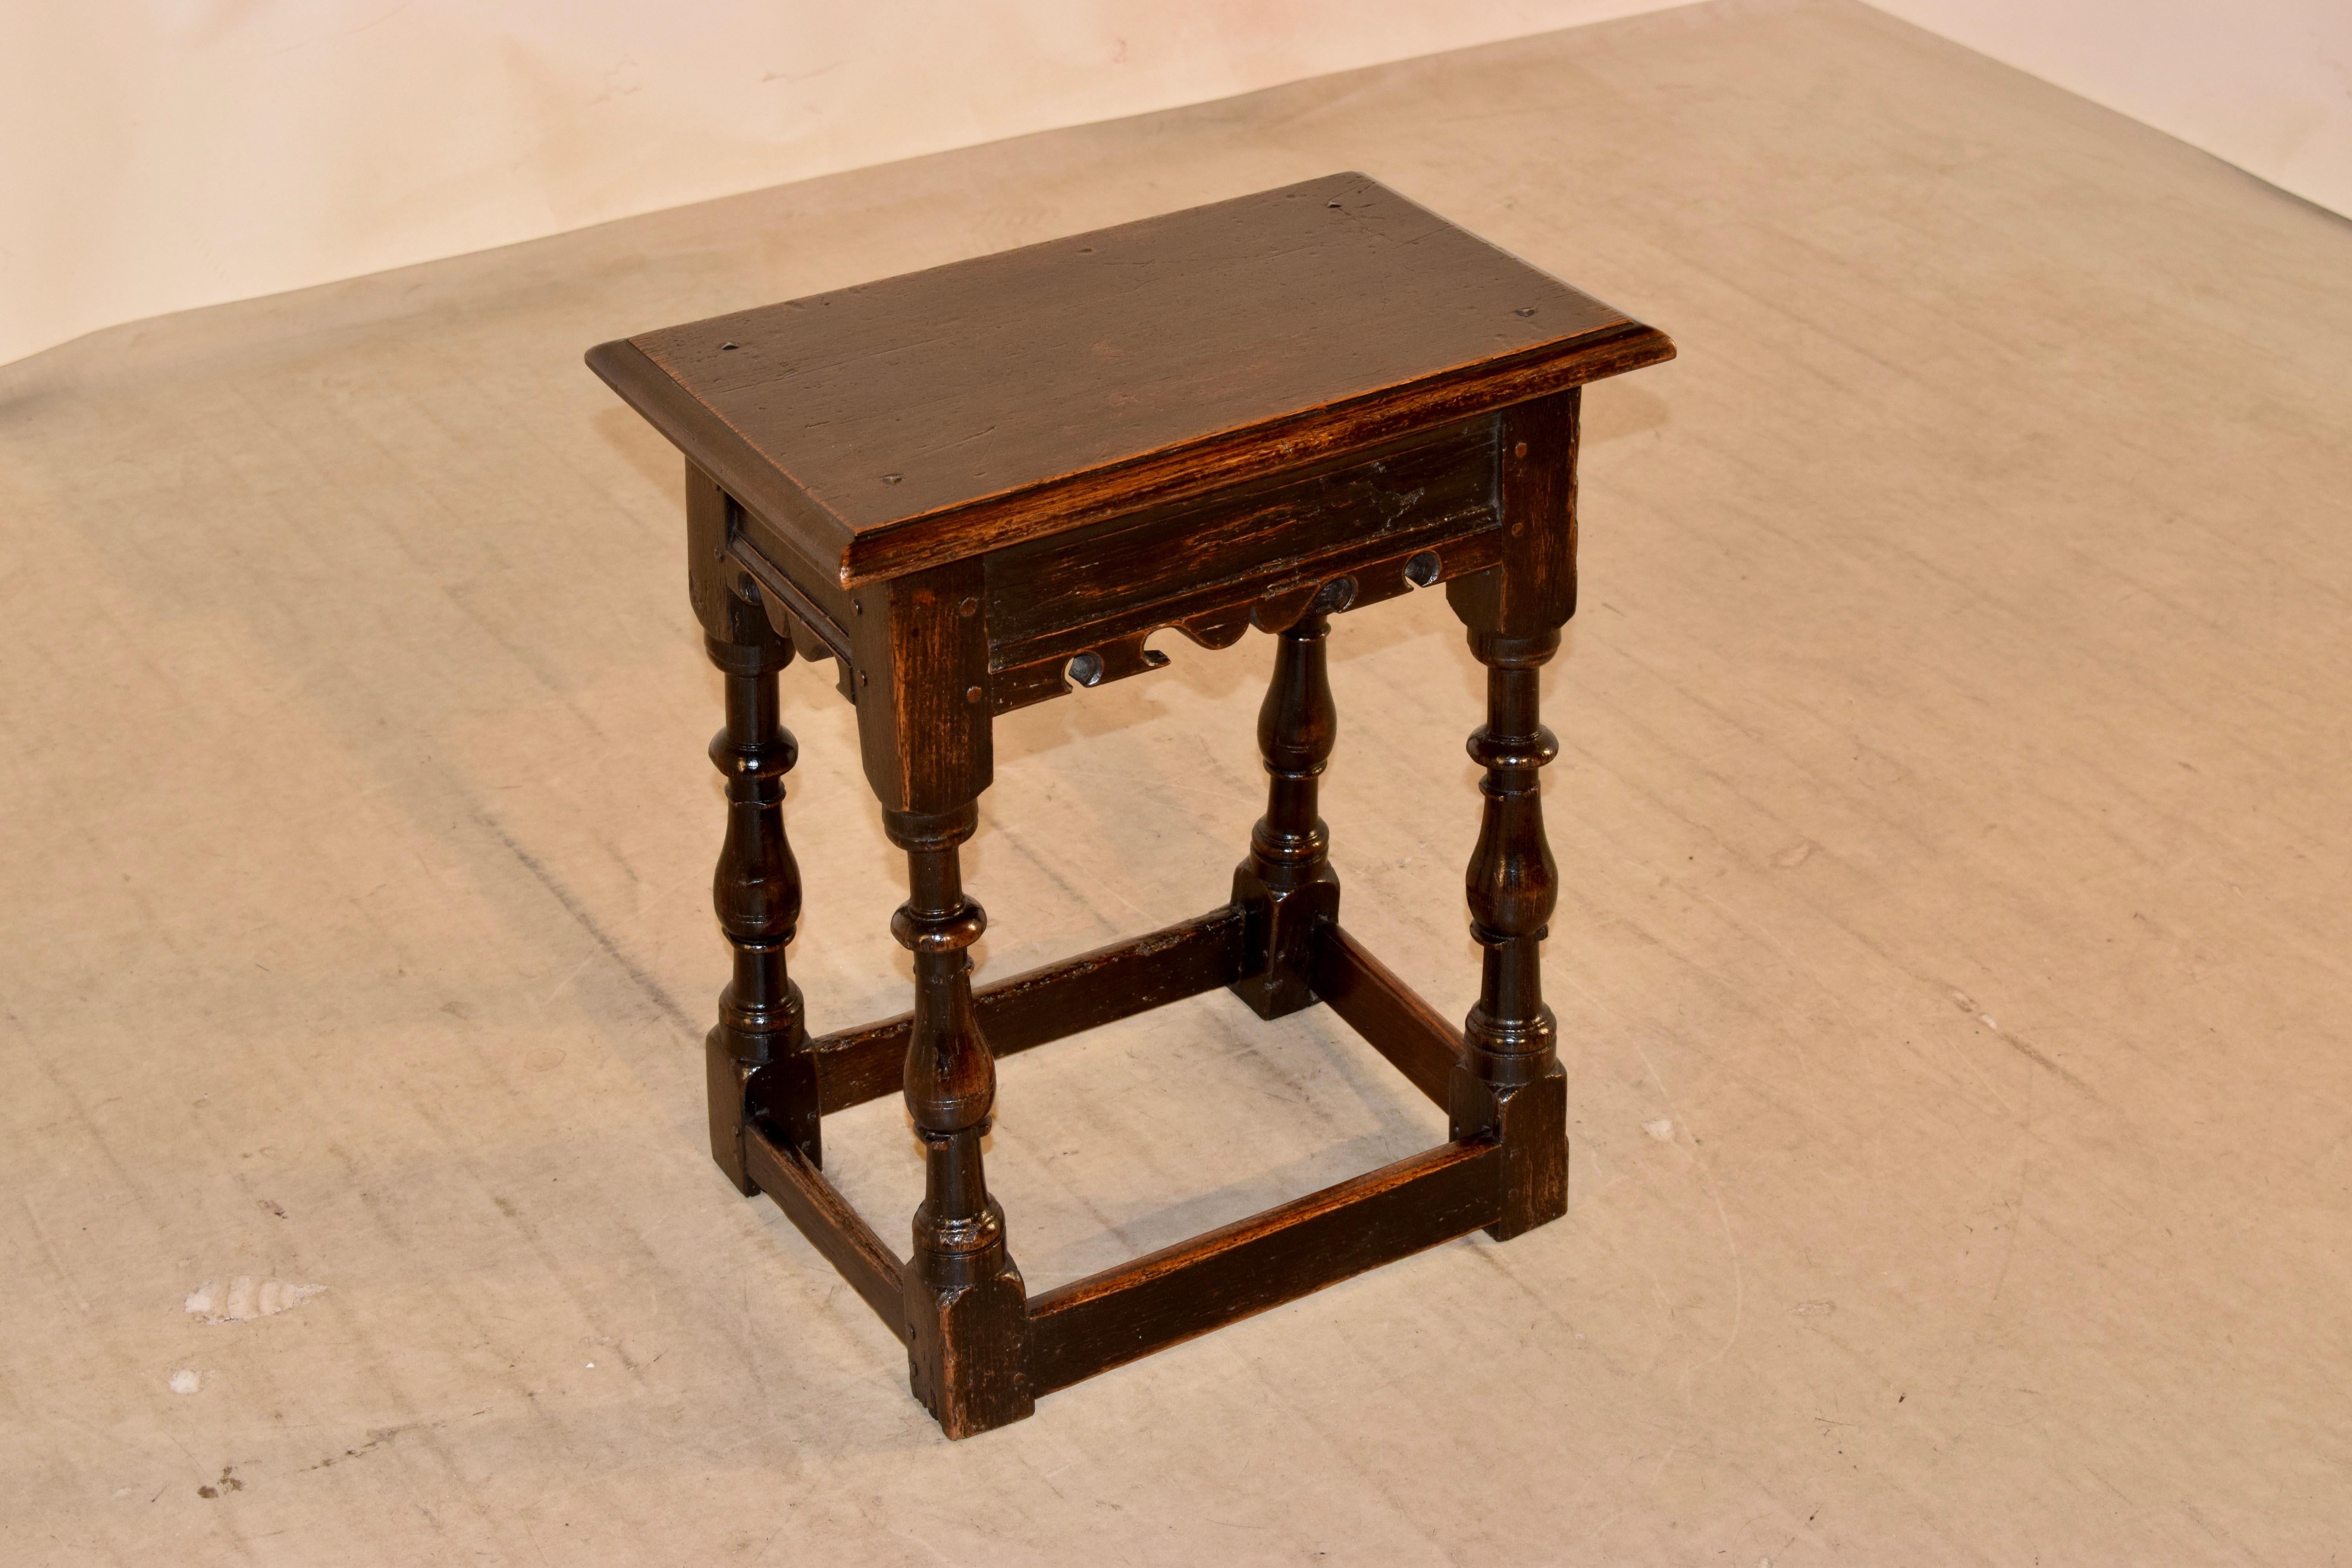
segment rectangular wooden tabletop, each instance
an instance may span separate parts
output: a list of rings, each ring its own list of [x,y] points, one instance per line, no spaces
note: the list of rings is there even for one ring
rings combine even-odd
[[[847,584],[897,575],[1475,414],[1673,356],[1665,336],[1503,252],[1360,174],[1342,174],[1177,213],[604,343],[587,355],[590,366],[723,487]]]

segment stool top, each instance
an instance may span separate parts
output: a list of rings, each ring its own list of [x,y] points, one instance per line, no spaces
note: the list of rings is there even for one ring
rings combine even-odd
[[[728,492],[850,585],[936,565],[1477,414],[1673,356],[1668,338],[1456,227],[1365,175],[1349,173],[605,343],[587,354],[590,366]]]

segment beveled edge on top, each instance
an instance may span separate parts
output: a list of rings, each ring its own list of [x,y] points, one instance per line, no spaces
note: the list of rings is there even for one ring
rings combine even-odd
[[[812,553],[834,558],[836,575],[848,585],[846,552],[855,536],[846,523],[790,479],[714,410],[690,394],[629,339],[602,342],[588,352],[584,362],[603,381],[740,505],[781,527],[799,528],[807,537]]]
[[[1671,359],[1677,351],[1665,333],[1621,313],[1613,322],[1395,386],[1202,436],[1108,463],[964,500],[860,532],[806,490],[627,338],[599,344],[584,357],[597,375],[746,509],[805,541],[813,554],[832,559],[844,588],[898,576],[1215,489],[1263,470],[1268,455],[1286,467],[1300,465]]]

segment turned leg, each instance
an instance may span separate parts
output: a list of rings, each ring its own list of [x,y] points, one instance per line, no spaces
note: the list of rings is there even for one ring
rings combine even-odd
[[[912,1222],[914,1255],[905,1275],[912,1386],[950,1438],[964,1436],[1025,1416],[1034,1407],[1026,1367],[1026,1310],[1024,1285],[1006,1247],[1003,1210],[986,1190],[982,1152],[995,1094],[994,1063],[973,1014],[967,950],[985,928],[985,913],[961,889],[958,847],[972,833],[977,813],[971,805],[941,816],[886,811],[886,831],[908,855],[910,897],[892,919],[893,934],[914,955],[916,995],[904,1079],[906,1101],[926,1156],[926,1195]]]
[[[1496,1136],[1507,1150],[1504,1215],[1487,1234],[1505,1239],[1566,1213],[1568,1163],[1564,1075],[1557,1058],[1554,1016],[1541,996],[1540,952],[1557,897],[1557,873],[1543,825],[1538,770],[1557,754],[1557,742],[1539,721],[1540,670],[1559,647],[1559,628],[1574,611],[1574,501],[1579,399],[1572,390],[1507,410],[1501,420],[1498,487],[1506,539],[1501,564],[1448,585],[1449,601],[1467,627],[1472,652],[1486,668],[1487,720],[1470,738],[1468,752],[1484,769],[1482,829],[1465,879],[1475,936],[1483,954],[1480,995],[1465,1020],[1464,1060],[1454,1074],[1449,1110],[1453,1137]]]
[[[801,884],[782,821],[783,777],[796,762],[796,743],[779,722],[778,675],[794,657],[790,639],[772,624],[758,588],[726,555],[732,502],[715,483],[689,463],[686,471],[689,597],[705,632],[707,652],[725,677],[726,727],[713,739],[709,752],[727,782],[728,827],[712,884],[717,918],[733,952],[732,975],[720,998],[719,1022],[705,1039],[712,1157],[746,1196],[758,1190],[747,1173],[742,1142],[747,1115],[755,1110],[814,1163],[818,1159],[818,1106],[799,992],[787,976],[785,956],[801,909]]]
[[[908,1110],[924,1151],[927,1191],[912,1222],[913,1255],[902,1272],[911,1387],[950,1437],[969,1436],[1032,1414],[1027,1305],[1024,1283],[1006,1247],[1003,1211],[987,1192],[981,1152],[994,1100],[994,1061],[973,1013],[969,949],[985,929],[984,912],[962,892],[959,849],[977,826],[976,804],[993,769],[981,563],[972,560],[867,586],[853,596],[855,689],[865,770],[882,806],[886,834],[908,857],[909,897],[892,920],[893,934],[914,956],[915,998],[903,1079]]]
[[[1235,870],[1232,900],[1248,912],[1248,968],[1231,988],[1260,1016],[1268,1019],[1306,1008],[1317,1001],[1310,982],[1315,927],[1337,917],[1339,888],[1328,858],[1328,831],[1318,816],[1319,784],[1336,739],[1337,716],[1326,670],[1328,616],[1352,586],[1343,580],[1325,592],[1295,625],[1279,632],[1274,670],[1258,716],[1257,739],[1269,779],[1267,810],[1253,829],[1250,856]]]
[[[714,905],[733,955],[732,976],[720,995],[718,1023],[705,1040],[713,1158],[747,1196],[758,1190],[746,1173],[741,1147],[747,1104],[755,1100],[781,1135],[815,1162],[819,1159],[818,1114],[813,1063],[807,1056],[802,997],[786,971],[786,950],[794,934],[802,900],[799,875],[782,817],[785,774],[796,763],[796,742],[778,722],[778,673],[793,656],[790,644],[772,637],[751,643],[708,639],[708,649],[725,676],[727,724],[712,740],[709,753],[727,781],[728,827],[713,881]]]
[[[1452,1137],[1498,1133],[1510,1149],[1506,1215],[1488,1233],[1504,1239],[1566,1212],[1565,1081],[1556,1054],[1554,1016],[1541,997],[1540,949],[1556,900],[1557,878],[1543,824],[1538,770],[1557,754],[1557,742],[1538,721],[1539,670],[1549,647],[1497,648],[1491,641],[1480,655],[1488,665],[1488,720],[1470,739],[1468,752],[1486,771],[1480,785],[1485,803],[1480,834],[1465,879],[1474,935],[1483,951],[1481,992],[1465,1024],[1465,1063],[1456,1072],[1451,1097]]]

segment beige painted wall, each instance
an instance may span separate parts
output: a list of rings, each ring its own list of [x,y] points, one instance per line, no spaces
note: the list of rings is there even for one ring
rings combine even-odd
[[[0,363],[118,321],[350,277],[818,174],[1022,133],[1223,97],[1325,73],[1662,7],[1674,0],[10,0],[0,16]]]
[[[21,0],[0,5],[0,363],[118,322],[515,242],[618,217],[918,153],[1221,97],[1338,70],[1667,6],[1677,0]],[[1882,8],[2167,131],[2322,205],[2352,214],[2352,0],[1879,0]]]
[[[2321,205],[2352,216],[2352,0],[1874,0],[1880,8],[2171,134]]]

